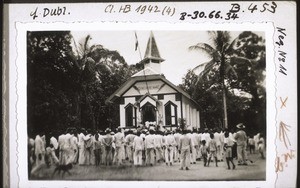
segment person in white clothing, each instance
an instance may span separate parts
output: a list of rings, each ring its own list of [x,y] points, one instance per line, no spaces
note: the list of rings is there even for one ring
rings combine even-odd
[[[34,142],[34,148],[35,160],[35,164],[31,172],[31,175],[37,175],[38,171],[44,166],[46,166],[45,161],[45,144],[41,136],[38,134],[35,139]]]
[[[199,152],[200,143],[198,139],[197,133],[195,129],[191,135],[190,133],[190,135],[192,142],[193,147],[191,157],[192,158],[191,162],[194,164],[196,164],[197,154],[198,150]]]
[[[85,155],[86,155],[84,139],[83,139],[85,135],[84,136],[84,131],[82,130],[78,135],[78,148],[79,152],[78,157],[78,163],[79,165],[83,165],[85,164],[84,160],[85,162]]]
[[[76,164],[78,160],[78,154],[79,150],[78,149],[78,139],[77,134],[78,133],[74,132],[71,137],[70,142],[71,152],[72,150],[71,162],[74,164]]]
[[[89,142],[90,136],[87,132],[83,130],[78,136],[79,144],[78,142],[79,150],[79,155],[78,164],[81,165],[89,165],[90,163],[90,155],[89,150],[90,144]]]
[[[155,157],[155,143],[154,134],[153,136],[154,131],[152,130],[149,131],[151,132],[147,132],[147,134],[145,138],[145,142],[146,158],[146,165],[149,164],[151,165],[149,166],[153,166],[154,165]]]
[[[173,149],[175,150],[174,153],[174,162],[180,161],[180,157],[178,149],[180,137],[181,137],[181,132],[180,130],[176,130],[174,134],[174,136],[176,143],[176,147]]]
[[[158,162],[159,164],[159,162],[164,160],[164,155],[162,147],[163,147],[163,136],[161,132],[159,131],[157,131],[155,135],[155,148],[156,158],[156,162]]]
[[[142,152],[144,149],[144,143],[143,138],[140,136],[141,134],[138,130],[137,135],[134,139],[133,142],[134,158],[133,156],[134,165],[137,166],[141,166],[143,161],[142,160]]]
[[[126,148],[127,152],[127,156],[130,163],[134,162],[133,161],[133,152],[134,154],[133,145],[133,141],[136,136],[134,135],[132,130],[129,130],[128,133],[125,138],[125,142],[127,147]]]
[[[260,133],[256,133],[258,134],[254,135],[253,140],[254,138],[255,147],[255,151],[258,151],[258,144],[260,136]]]
[[[87,146],[87,147],[89,154],[89,165],[95,165],[96,160],[95,157],[95,139],[94,132],[93,134],[90,130],[90,134],[88,134],[90,138],[89,139],[86,144]]]
[[[218,130],[214,132],[214,138],[216,142],[217,146],[217,152],[216,150],[217,156],[217,160],[220,161],[221,159],[221,150],[224,150],[222,149],[221,148],[221,139],[220,138],[221,136]]]
[[[226,159],[226,161],[228,169],[231,169],[230,166],[230,162],[232,165],[232,169],[234,169],[235,169],[235,165],[233,161],[232,150],[233,144],[234,146],[234,142],[229,136],[229,132],[225,132],[224,137],[225,135],[224,142],[224,147]]]
[[[195,164],[196,162],[196,160],[195,162],[193,157],[194,155],[192,154],[195,154],[196,150],[194,146],[193,138],[192,131],[191,130],[187,130],[187,135],[191,140],[192,145],[192,149],[190,155],[190,162],[191,164]]]
[[[193,148],[191,139],[190,137],[186,135],[187,131],[188,130],[183,130],[183,134],[180,138],[178,149],[181,156],[181,165],[180,170],[185,170],[183,169],[189,170],[190,162],[190,153],[192,149]]]
[[[67,163],[68,154],[68,150],[70,145],[67,143],[67,139],[65,134],[63,134],[58,137],[59,151],[59,164],[62,165],[66,165]]]
[[[262,133],[260,133],[260,135],[258,136],[260,136],[258,144],[258,150],[261,155],[261,158],[264,159],[265,159],[265,153],[264,155],[265,145],[265,140]]]
[[[174,135],[173,136],[172,132],[168,131],[166,136],[165,139],[165,161],[166,165],[168,165],[172,166],[173,162],[174,164],[173,160],[174,148],[175,148],[177,144],[175,140]]]
[[[124,145],[125,141],[124,134],[122,132],[121,128],[118,128],[117,132],[114,136],[115,150],[114,158],[114,162],[118,165],[121,165],[122,163],[124,149]]]

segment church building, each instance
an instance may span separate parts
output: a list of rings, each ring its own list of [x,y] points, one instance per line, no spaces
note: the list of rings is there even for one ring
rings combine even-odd
[[[165,126],[165,128],[170,129],[179,127],[183,119],[188,129],[196,128],[200,128],[200,120],[199,105],[192,99],[190,95],[169,81],[165,77],[161,72],[161,64],[165,60],[161,58],[153,33],[151,32],[148,42],[144,58],[142,62],[144,65],[144,69],[135,74],[107,99],[107,102],[118,104],[120,111],[120,126],[128,128],[138,127],[144,125],[147,127],[148,125],[161,126],[159,127]]]

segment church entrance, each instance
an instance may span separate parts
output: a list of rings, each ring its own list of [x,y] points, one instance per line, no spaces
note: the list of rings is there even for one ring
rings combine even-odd
[[[156,112],[155,105],[154,107],[151,103],[147,102],[143,107],[142,105],[142,122],[145,126],[145,122],[156,122]]]

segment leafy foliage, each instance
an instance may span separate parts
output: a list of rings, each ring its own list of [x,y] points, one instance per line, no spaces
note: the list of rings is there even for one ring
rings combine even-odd
[[[215,127],[224,128],[222,120],[223,116],[224,92],[226,92],[226,107],[228,111],[228,120],[229,128],[234,128],[234,126],[240,122],[244,122],[248,127],[249,131],[255,132],[259,131],[265,131],[266,120],[265,113],[266,106],[265,93],[265,43],[264,39],[251,32],[242,32],[233,42],[229,43],[230,36],[228,32],[216,31],[218,32],[211,32],[213,41],[215,48],[207,44],[200,43],[189,48],[192,50],[199,50],[210,56],[211,60],[194,68],[188,72],[183,80],[181,87],[191,95],[201,105],[201,119],[202,127],[217,128]],[[194,73],[201,68],[204,69],[197,75]]]
[[[123,57],[116,51],[109,50],[98,44],[90,46],[89,43],[91,38],[88,36],[80,43],[75,42],[69,31],[52,31],[44,32],[27,32],[27,59],[28,81],[27,89],[28,99],[27,103],[28,121],[28,134],[31,135],[46,131],[53,131],[63,132],[66,128],[71,127],[91,129],[102,129],[113,126],[115,127],[119,125],[119,108],[115,105],[106,105],[105,100],[127,79],[138,70],[133,66],[128,66]]]

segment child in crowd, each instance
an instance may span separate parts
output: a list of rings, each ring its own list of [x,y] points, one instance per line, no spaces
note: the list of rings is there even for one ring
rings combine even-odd
[[[250,154],[254,154],[255,148],[255,142],[253,136],[251,136],[251,138],[250,136],[248,140],[249,150]]]
[[[265,145],[265,141],[262,133],[261,132],[258,144],[258,150],[261,155],[261,158],[264,159],[265,159],[264,153]]]
[[[229,170],[230,168],[231,170],[230,165],[230,161],[232,164],[232,169],[235,169],[235,165],[233,161],[232,152],[232,148],[234,144],[234,142],[229,136],[229,132],[225,132],[224,137],[225,135],[224,142],[224,149],[226,158],[226,162]]]
[[[216,167],[218,167],[217,152],[217,146],[216,141],[214,137],[214,134],[212,133],[210,133],[210,136],[211,140],[210,140],[208,145],[209,153],[208,165],[207,165],[208,167],[211,160],[212,155],[213,156],[215,160],[216,164]]]
[[[201,154],[204,161],[204,166],[206,166],[207,162],[208,148],[206,145],[206,141],[204,140],[202,140],[201,143],[202,145],[200,149]]]

